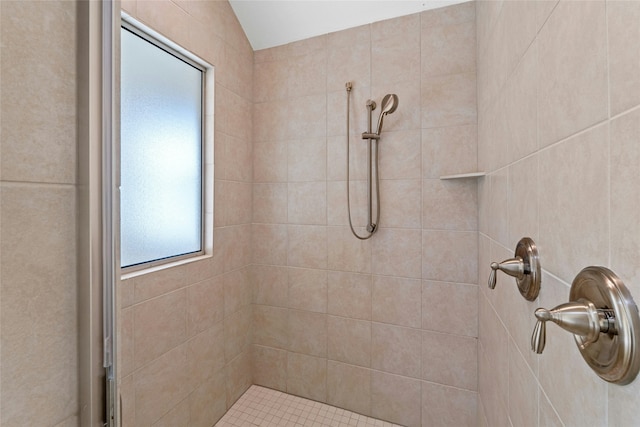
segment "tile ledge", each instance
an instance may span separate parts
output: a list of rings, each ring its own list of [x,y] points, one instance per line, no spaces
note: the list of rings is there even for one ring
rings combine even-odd
[[[450,175],[446,175],[440,176],[440,180],[462,179],[473,178],[478,178],[486,176],[485,172],[472,172],[470,173],[456,174]]]

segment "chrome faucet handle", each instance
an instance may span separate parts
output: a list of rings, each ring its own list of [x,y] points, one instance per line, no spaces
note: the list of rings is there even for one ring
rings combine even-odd
[[[494,262],[490,264],[491,270],[488,281],[488,286],[491,290],[495,288],[497,279],[497,271],[499,270],[515,278],[520,292],[526,300],[532,301],[536,299],[538,295],[540,287],[540,265],[536,245],[530,238],[524,237],[518,243],[515,252],[514,257],[503,261],[499,263]]]
[[[535,315],[538,320],[535,327],[531,340],[532,350],[539,355],[543,352],[546,341],[546,322],[551,321],[569,332],[573,333],[579,341],[581,348],[585,348],[599,339],[600,333],[610,333],[615,334],[615,319],[612,310],[602,309],[597,309],[593,303],[589,301],[579,301],[562,304],[553,309],[549,310],[543,308],[539,308],[535,311]]]

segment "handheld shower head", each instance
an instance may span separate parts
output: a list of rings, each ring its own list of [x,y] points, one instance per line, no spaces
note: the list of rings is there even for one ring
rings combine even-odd
[[[378,122],[376,134],[379,135],[382,129],[383,121],[385,115],[393,113],[397,109],[398,105],[398,96],[395,94],[388,94],[383,97],[381,104],[381,111]]]

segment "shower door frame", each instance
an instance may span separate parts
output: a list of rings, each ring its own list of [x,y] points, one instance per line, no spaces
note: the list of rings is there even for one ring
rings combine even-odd
[[[78,149],[78,191],[77,195],[78,229],[78,313],[79,393],[79,426],[118,426],[120,415],[117,381],[117,286],[119,278],[118,257],[118,170],[117,158],[119,139],[118,85],[117,72],[119,65],[117,51],[120,33],[114,30],[120,25],[119,0],[86,1],[77,0],[78,28],[77,59]]]

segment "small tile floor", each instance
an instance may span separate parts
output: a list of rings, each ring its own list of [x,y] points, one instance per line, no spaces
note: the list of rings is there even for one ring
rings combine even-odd
[[[323,427],[402,427],[395,424],[368,417],[349,411],[263,387],[252,385],[228,411],[214,427],[251,427],[255,426],[270,427],[298,427],[302,426]]]

